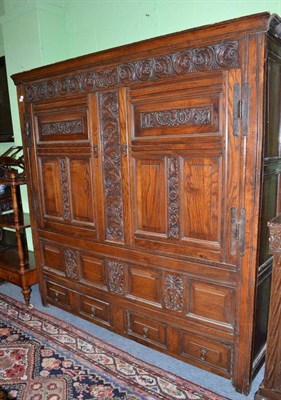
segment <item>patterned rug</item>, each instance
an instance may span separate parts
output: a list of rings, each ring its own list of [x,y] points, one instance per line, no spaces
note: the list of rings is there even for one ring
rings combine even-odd
[[[35,400],[80,400],[84,399],[123,400],[189,399],[196,400],[223,400],[227,399],[194,384],[133,357],[128,354],[69,324],[34,309],[29,309],[25,305],[6,296],[0,295],[0,399]]]

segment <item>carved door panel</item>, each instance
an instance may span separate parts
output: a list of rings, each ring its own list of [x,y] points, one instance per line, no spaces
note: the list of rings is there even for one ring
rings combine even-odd
[[[225,74],[210,73],[209,77],[176,79],[173,83],[155,85],[132,89],[128,96],[131,133],[131,166],[132,228],[132,242],[137,246],[171,253],[175,253],[220,261],[235,261],[236,253],[231,247],[231,207],[238,207],[239,173],[239,138],[233,131],[233,115],[234,103],[233,82],[240,83],[239,71],[231,71]]]
[[[96,219],[96,177],[97,173],[96,148],[96,138],[93,132],[90,115],[92,108],[91,99],[85,96],[74,99],[41,104],[34,106],[32,118],[35,145],[34,150],[37,154],[37,175],[38,189],[35,195],[37,199],[37,217],[39,227],[61,232],[69,233],[69,225],[72,224],[71,233],[79,236],[97,238]]]

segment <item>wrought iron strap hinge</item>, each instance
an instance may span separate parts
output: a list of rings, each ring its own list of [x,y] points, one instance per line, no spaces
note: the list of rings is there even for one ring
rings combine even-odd
[[[240,215],[239,219],[237,209],[236,207],[232,207],[231,210],[231,247],[230,251],[232,255],[235,255],[238,247],[238,253],[240,257],[244,256],[245,244],[245,230],[246,212],[245,208],[241,208]]]
[[[234,136],[238,136],[241,130],[243,136],[247,136],[248,132],[249,120],[249,108],[250,86],[248,82],[242,84],[242,86],[238,83],[234,84],[234,93],[233,116],[233,132]]]
[[[25,132],[26,137],[26,141],[28,148],[31,145],[32,141],[31,127],[30,116],[28,112],[25,112],[24,114]]]

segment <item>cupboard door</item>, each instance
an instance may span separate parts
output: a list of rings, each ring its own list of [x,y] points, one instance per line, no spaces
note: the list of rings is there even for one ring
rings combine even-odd
[[[215,72],[209,77],[204,77],[177,79],[172,83],[148,84],[141,88],[132,88],[128,94],[128,102],[131,150],[130,155],[131,170],[130,187],[132,202],[132,242],[135,246],[164,252],[220,261],[235,261],[234,246],[229,238],[231,233],[231,207],[238,207],[239,173],[239,138],[234,131],[233,112],[234,95],[228,80],[239,81],[239,74],[229,72],[225,76]],[[236,170],[233,168],[236,162]]]
[[[95,111],[90,99],[85,96],[74,99],[59,101],[52,103],[44,103],[34,106],[32,119],[34,128],[34,150],[37,154],[37,188],[35,188],[37,199],[37,215],[38,223],[41,228],[69,234],[69,225],[71,225],[71,234],[92,238],[97,238],[96,218],[97,212],[96,187],[97,165],[95,148],[97,139],[92,132],[92,121]]]

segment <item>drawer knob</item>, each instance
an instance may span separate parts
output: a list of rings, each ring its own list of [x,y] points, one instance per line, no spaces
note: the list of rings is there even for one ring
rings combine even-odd
[[[91,308],[91,316],[95,317],[96,315],[96,309],[93,305]]]
[[[207,350],[203,348],[202,347],[200,355],[200,359],[203,361],[207,360],[206,359]]]
[[[59,292],[56,291],[55,294],[55,300],[58,301],[59,299]]]
[[[148,334],[148,329],[149,331],[148,327],[143,327],[143,331],[142,336],[145,338],[147,338]]]

